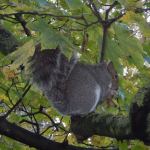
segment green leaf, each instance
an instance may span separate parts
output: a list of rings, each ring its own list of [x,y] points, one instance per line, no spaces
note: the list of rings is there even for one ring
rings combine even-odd
[[[143,43],[143,48],[145,52],[149,55],[150,55],[150,41],[148,40]]]
[[[81,60],[88,63],[96,63],[98,61],[99,57],[100,44],[102,40],[102,29],[100,27],[94,26],[87,29],[89,30],[87,30],[88,38],[87,49],[82,54]],[[82,38],[80,40],[82,43]]]
[[[68,5],[70,9],[81,9],[82,4],[81,0],[65,0]]]
[[[46,48],[55,48],[59,45],[60,48],[65,51],[66,50],[75,48],[74,47],[72,43],[72,40],[70,39],[61,32],[56,31],[58,30],[53,29],[53,27],[49,25],[42,19],[40,21],[40,19],[34,23],[30,24],[30,27],[34,30],[40,32],[40,36],[39,37],[41,41],[43,47]]]
[[[22,120],[22,117],[21,116],[16,114],[17,113],[12,112],[9,119],[11,122],[18,122]]]
[[[138,25],[140,29],[140,31],[144,37],[150,37],[150,33],[148,21],[147,23],[146,20],[143,16],[143,15],[135,13],[136,12],[131,11],[127,11],[127,12],[123,17],[122,19],[121,17],[121,20],[129,25],[132,25],[136,23],[137,27]]]
[[[125,57],[130,58],[134,61],[131,61],[139,68],[143,66],[144,65],[143,50],[142,44],[141,44],[139,40],[131,35],[126,25],[120,23],[116,23],[114,26],[115,34],[115,39],[116,39],[121,50],[124,51]]]
[[[115,41],[109,36],[108,35],[106,42],[107,40],[106,49],[106,59],[107,59],[111,60],[114,64],[116,68],[118,73],[122,73],[123,71],[121,65],[120,67],[120,63],[119,59],[122,58],[124,58],[125,54],[124,52],[119,46],[116,41]]]
[[[22,46],[21,46],[15,51],[2,59],[1,62],[2,64],[6,64],[4,63],[9,64],[12,60],[13,62],[13,64],[11,64],[11,69],[16,70],[21,64],[25,64],[26,65],[30,56],[32,56],[34,53],[34,48],[35,50],[34,45],[34,44],[33,40],[31,40],[27,42]]]
[[[148,150],[144,144],[142,142],[138,141],[134,143],[136,144],[132,146],[131,150]]]
[[[123,141],[125,142],[121,142],[117,143],[119,144],[119,149],[122,150],[127,150],[128,149],[128,145],[127,142]]]
[[[137,7],[141,7],[142,6],[142,2],[141,1],[127,0],[118,0],[122,6],[123,4],[125,8],[126,6],[127,10],[133,10]]]

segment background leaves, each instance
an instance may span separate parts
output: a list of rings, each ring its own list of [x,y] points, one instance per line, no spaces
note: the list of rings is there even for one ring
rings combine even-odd
[[[8,1],[10,0],[1,0],[0,5],[0,25],[2,26],[12,34],[4,43],[6,47],[10,47],[17,43],[17,50],[6,56],[4,54],[4,48],[0,46],[0,112],[4,114],[16,103],[23,92],[27,81],[22,74],[24,72],[20,68],[21,63],[27,66],[28,60],[34,53],[34,45],[40,41],[42,45],[42,49],[54,49],[59,45],[64,54],[69,58],[74,50],[77,50],[80,56],[80,61],[91,64],[98,63],[103,36],[103,25],[98,22],[96,17],[88,6],[88,2],[84,0],[60,0],[56,1],[36,0],[35,1],[29,0],[24,1],[20,0]],[[149,11],[138,13],[137,8],[141,10],[149,8],[149,2],[145,1],[121,0],[117,0],[118,4],[110,12],[108,17],[111,21],[112,17],[117,17],[121,12],[125,12],[124,16],[112,24],[108,30],[108,33],[106,38],[105,57],[105,61],[113,61],[119,75],[120,85],[118,97],[115,99],[116,107],[108,109],[106,104],[102,104],[97,111],[100,112],[109,112],[116,114],[127,115],[132,98],[139,88],[143,86],[149,79],[150,75],[149,65],[150,53],[150,44],[149,40],[150,36],[149,23],[148,21]],[[37,88],[33,86],[17,109],[9,116],[9,120],[16,123],[21,126],[36,133],[43,133],[43,135],[55,141],[61,142],[65,139],[68,132],[64,132],[69,130],[70,120],[68,116],[62,118]],[[96,146],[107,146],[112,143],[113,146],[122,149],[148,149],[144,144],[138,141],[134,141],[131,143],[126,141],[118,142],[114,139],[98,136],[86,141],[89,144],[93,144]],[[31,149],[24,145],[14,141],[6,137],[2,136],[0,139],[0,149],[12,149],[13,146],[16,149]],[[100,12],[102,19],[105,19],[105,11],[109,5],[113,4],[114,0],[104,0],[100,1],[94,0],[96,6]],[[24,25],[31,31],[32,37],[27,36],[24,31],[22,24],[16,19],[14,13],[18,13],[21,14],[25,24]],[[68,139],[71,144],[79,145],[73,135],[69,134]],[[27,121],[39,124],[39,127],[28,122]],[[86,43],[85,48],[83,51],[83,43]],[[87,41],[83,38],[87,35]],[[4,42],[0,39],[0,45]],[[147,61],[148,65],[144,65]]]

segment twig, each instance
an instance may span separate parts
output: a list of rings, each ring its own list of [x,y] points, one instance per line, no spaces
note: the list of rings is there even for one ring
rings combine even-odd
[[[59,128],[58,130],[58,124],[54,122],[54,121],[46,112],[42,111],[40,113],[48,117],[51,122],[58,132]]]
[[[36,11],[22,11],[20,12],[11,13],[5,14],[0,14],[0,16],[5,17],[19,15],[30,15],[45,16],[50,16],[56,18],[68,18],[77,19],[81,19],[82,20],[83,19],[82,16],[76,16],[62,15],[57,15],[49,13],[40,13]]]
[[[40,133],[40,135],[42,135],[51,128],[55,126],[51,125],[49,126],[45,129],[45,130]]]
[[[83,32],[83,38],[81,47],[81,51],[84,52],[85,51],[87,47],[88,39],[89,36],[87,32],[86,31],[85,29]]]
[[[136,8],[135,11],[135,13],[140,13],[150,11],[150,8]]]
[[[15,24],[18,22],[14,21],[15,19],[11,17],[5,17],[0,15],[0,19],[2,19],[12,23],[16,23]]]
[[[109,9],[106,10],[105,20],[109,19],[108,18],[109,12],[119,3],[117,1],[113,1],[115,2],[111,5],[110,5]]]
[[[96,17],[97,17],[99,22],[102,23],[103,21],[101,16],[97,8],[96,7],[96,6],[93,1],[94,0],[89,0],[89,4],[86,5],[91,9],[91,10]]]
[[[37,126],[37,123],[35,122],[30,121],[25,119],[24,119],[19,122],[20,124],[25,123],[31,124],[32,125]]]
[[[20,98],[12,108],[2,117],[7,118],[14,109],[21,103],[23,99],[30,89],[31,87],[31,85],[29,85]]]
[[[39,126],[37,125],[38,123],[36,119],[36,124],[37,122],[36,126],[37,130],[35,129],[33,124],[32,123],[32,127],[35,133],[39,133],[38,130],[39,132],[38,128],[39,130]],[[28,113],[27,109],[26,108],[23,103],[22,101],[23,110],[22,111],[26,113]],[[31,121],[29,122],[33,122],[33,118],[31,118],[35,115],[30,116],[29,114],[28,116]],[[31,111],[32,111],[32,110],[31,109]]]
[[[21,14],[16,14],[15,16],[17,21],[19,21],[23,28],[27,36],[31,36],[32,35],[30,31],[26,26],[27,23],[23,18]]]
[[[122,13],[118,16],[114,18],[108,20],[110,25],[122,17],[127,13],[125,12],[123,13]]]
[[[34,114],[33,118],[36,123],[36,133],[39,134],[40,134],[40,129],[39,124]]]

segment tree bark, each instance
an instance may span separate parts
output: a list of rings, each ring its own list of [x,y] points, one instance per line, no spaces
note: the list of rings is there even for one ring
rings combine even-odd
[[[54,142],[50,140],[49,140],[42,136],[31,132],[16,125],[7,121],[7,120],[1,117],[0,120],[0,134],[3,135],[4,135],[18,141],[27,145],[31,147],[38,148],[36,149],[43,150],[95,150],[92,148],[84,148],[72,146],[64,143],[60,143]]]
[[[92,136],[96,134],[96,135],[105,136],[118,139],[120,140],[127,139],[135,139],[134,135],[132,133],[131,127],[131,123],[129,117],[124,116],[120,116],[109,114],[97,114],[93,113],[93,114],[83,117],[72,117],[71,122],[71,129],[73,133],[77,136],[78,140],[82,140]]]

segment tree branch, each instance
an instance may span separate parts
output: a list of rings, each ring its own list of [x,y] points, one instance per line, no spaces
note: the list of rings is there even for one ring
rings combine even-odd
[[[105,48],[107,36],[107,31],[108,29],[111,25],[113,23],[119,19],[126,14],[124,13],[122,13],[118,16],[114,18],[110,19],[108,19],[108,16],[111,9],[116,5],[117,5],[118,2],[115,1],[108,10],[106,10],[105,22],[104,20],[102,24],[103,28],[103,36],[101,46],[102,44],[100,52],[100,62],[99,60],[100,63],[104,61],[105,52]]]
[[[106,10],[106,13],[105,20],[109,19],[108,18],[109,12],[119,3],[117,1],[113,1],[115,2],[111,5],[110,5],[109,9]]]
[[[0,118],[0,134],[4,135],[18,141],[28,145],[31,147],[33,147],[42,150],[46,150],[50,149],[55,150],[94,150],[94,148],[85,148],[77,147],[61,143],[54,142],[49,140],[44,137],[40,136],[42,135],[35,134],[16,125],[7,121],[6,119],[2,118]]]
[[[86,5],[91,9],[91,10],[95,16],[96,16],[99,22],[102,23],[103,21],[101,16],[97,8],[96,7],[96,6],[93,1],[94,0],[89,0],[88,2],[90,3]]]
[[[125,12],[123,13],[122,13],[116,17],[108,20],[108,21],[110,25],[122,17],[127,13]]]
[[[5,17],[19,15],[24,15],[22,14],[26,15],[30,15],[45,16],[50,16],[56,18],[66,18],[79,19],[83,19],[81,14],[81,16],[75,16],[61,15],[57,15],[49,13],[40,13],[36,11],[22,11],[20,12],[11,13],[5,14],[0,14],[0,17]]]
[[[31,85],[29,85],[20,98],[12,108],[2,117],[7,118],[12,111],[19,105],[25,96],[28,92],[31,87]]]
[[[15,16],[17,21],[19,21],[23,28],[27,36],[31,36],[32,35],[30,31],[26,26],[27,23],[23,18],[21,14],[16,14]]]
[[[105,48],[107,35],[107,28],[108,30],[107,26],[105,26],[107,27],[103,26],[103,36],[101,45],[100,56],[100,63],[104,61],[105,52]]]
[[[150,8],[136,8],[135,11],[135,13],[141,13],[150,11]]]
[[[131,131],[131,126],[129,117],[115,115],[109,114],[99,114],[93,113],[93,114],[83,117],[72,117],[71,120],[71,131],[76,135],[79,140],[82,140],[92,136],[92,135],[97,134],[95,135],[105,136],[118,139],[120,140],[127,139],[135,139]]]

